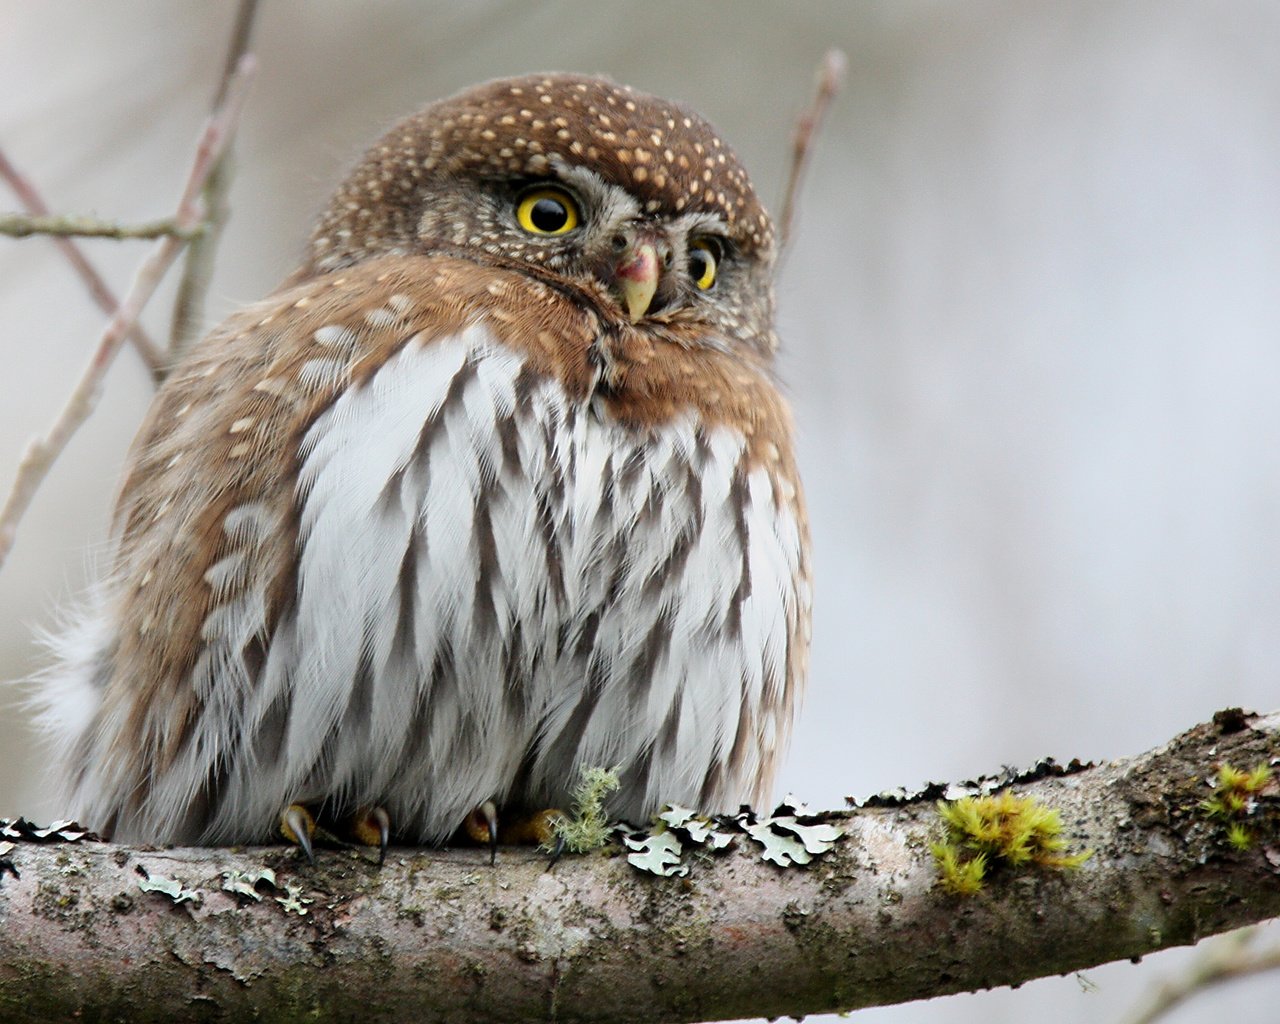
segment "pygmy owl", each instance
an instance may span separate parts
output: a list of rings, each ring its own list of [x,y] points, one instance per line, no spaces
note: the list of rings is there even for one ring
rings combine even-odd
[[[336,820],[367,813],[409,841],[442,842],[480,805],[505,818],[566,804],[581,766],[617,766],[621,783],[608,810],[638,823],[669,802],[717,812],[767,798],[806,672],[809,607],[807,533],[787,411],[772,374],[774,230],[740,162],[707,122],[681,106],[594,78],[555,75],[490,82],[434,104],[394,126],[352,171],[320,217],[303,264],[271,297],[230,317],[174,368],[149,411],[124,472],[109,569],[61,647],[44,689],[73,814],[122,842],[221,844],[269,840],[291,806]]]

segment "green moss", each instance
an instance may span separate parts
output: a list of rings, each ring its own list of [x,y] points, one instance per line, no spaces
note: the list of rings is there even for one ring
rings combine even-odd
[[[1227,827],[1226,837],[1228,844],[1237,850],[1242,851],[1248,850],[1253,844],[1254,838],[1251,832],[1243,825],[1239,823],[1234,823]]]
[[[1221,765],[1213,781],[1214,789],[1213,797],[1201,802],[1200,807],[1210,817],[1225,825],[1225,838],[1228,845],[1240,852],[1249,849],[1255,841],[1253,833],[1242,821],[1254,812],[1257,797],[1272,783],[1272,772],[1265,763],[1260,763],[1248,772],[1228,764]]]
[[[930,848],[937,864],[942,887],[952,894],[966,896],[976,894],[982,887],[986,872],[986,856],[980,853],[966,858],[962,850],[949,842],[932,843]]]
[[[1201,807],[1212,817],[1228,821],[1246,814],[1249,804],[1271,781],[1271,771],[1265,764],[1261,763],[1247,773],[1228,764],[1221,765],[1214,781],[1214,796],[1202,802]]]
[[[574,790],[571,816],[556,818],[552,824],[554,835],[563,841],[565,850],[572,853],[584,853],[603,846],[609,841],[612,829],[604,809],[604,802],[611,793],[617,790],[620,784],[617,767],[608,769],[584,766],[580,770],[580,781]],[[553,844],[545,844],[549,852]]]
[[[1001,866],[1016,869],[1031,865],[1056,870],[1074,869],[1088,859],[1092,852],[1069,853],[1063,836],[1060,813],[1032,797],[1018,796],[1007,789],[993,795],[938,802],[937,809],[946,831],[945,840],[931,845],[943,889],[958,895],[973,895],[981,889],[990,871]]]

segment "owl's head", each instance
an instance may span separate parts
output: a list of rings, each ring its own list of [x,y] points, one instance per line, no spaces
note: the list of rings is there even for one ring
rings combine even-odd
[[[313,233],[308,271],[320,274],[378,256],[446,251],[485,263],[534,268],[535,275],[565,281],[640,328],[685,324],[701,328],[688,334],[772,348],[774,228],[737,156],[705,120],[682,106],[592,77],[557,74],[491,81],[436,103],[395,125],[366,155],[339,188]]]

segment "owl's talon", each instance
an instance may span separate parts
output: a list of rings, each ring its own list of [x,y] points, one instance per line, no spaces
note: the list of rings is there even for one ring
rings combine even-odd
[[[317,827],[315,818],[302,804],[291,804],[282,813],[280,823],[280,832],[288,842],[295,844],[301,848],[309,863],[315,867],[315,860],[312,839]]]
[[[361,845],[378,848],[378,866],[384,864],[391,833],[390,815],[383,806],[373,806],[359,811],[354,817],[351,828],[354,837]]]
[[[568,814],[557,808],[547,808],[528,815],[518,823],[514,830],[514,837],[512,841],[538,845],[552,850],[552,865],[566,847],[563,832],[556,826],[559,822],[568,820]]]
[[[499,837],[499,826],[498,813],[494,801],[486,800],[474,809],[465,820],[463,830],[472,841],[479,845],[489,846],[491,866],[496,863],[496,855]]]
[[[566,840],[563,831],[556,830],[552,842],[552,847],[547,865],[545,870],[549,871],[555,866],[566,847]]]
[[[496,806],[492,800],[485,800],[479,809],[485,820],[487,828],[491,867],[496,864],[496,855],[498,843],[498,818]]]
[[[511,844],[540,846],[554,851],[553,861],[563,852],[564,842],[561,830],[557,827],[557,823],[567,819],[566,813],[556,808],[548,808],[534,812],[526,812],[504,822],[500,834],[503,843]]]
[[[532,845],[543,846],[551,851],[550,867],[554,865],[565,849],[565,839],[556,823],[567,818],[562,810],[551,808],[531,813],[527,812],[513,815],[500,820],[494,800],[486,800],[472,811],[464,821],[461,832],[473,843],[490,847],[490,864],[495,864],[497,847],[500,842],[505,845]]]

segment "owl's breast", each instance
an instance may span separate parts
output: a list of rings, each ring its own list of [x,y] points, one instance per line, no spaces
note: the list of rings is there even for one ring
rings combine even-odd
[[[580,645],[598,642],[603,615],[628,605],[608,648],[615,663],[643,646],[658,619],[698,609],[697,615],[731,614],[750,589],[750,520],[755,514],[747,438],[732,426],[705,423],[692,409],[653,424],[615,417],[615,398],[573,393],[479,323],[449,338],[410,342],[360,385],[347,391],[313,423],[303,439],[298,484],[298,616],[316,615],[316,633],[334,613],[324,602],[358,602],[365,614],[349,617],[350,642],[329,641],[335,649],[389,656],[409,639],[419,661],[447,644],[506,644],[512,670],[567,657]],[[355,634],[372,629],[372,643],[358,643]],[[724,625],[707,620],[689,631]]]
[[[808,597],[799,591],[804,534],[766,467],[752,461],[748,436],[724,423],[706,423],[693,409],[652,424],[619,419],[600,394],[575,395],[481,323],[427,344],[412,341],[321,415],[304,436],[299,484],[297,596],[273,645],[255,701],[267,706],[285,692],[310,694],[308,708],[294,704],[284,744],[299,761],[335,764],[338,783],[382,792],[398,777],[412,778],[445,821],[475,805],[477,787],[518,802],[564,802],[580,764],[624,766],[620,810],[644,815],[658,793],[668,800],[742,799],[782,740],[790,716],[792,653]],[[725,779],[731,755],[738,760],[731,784]]]

